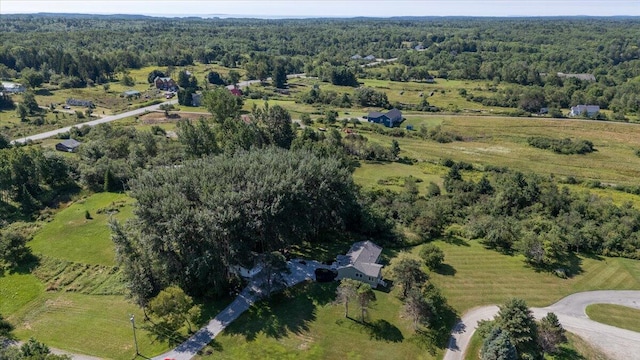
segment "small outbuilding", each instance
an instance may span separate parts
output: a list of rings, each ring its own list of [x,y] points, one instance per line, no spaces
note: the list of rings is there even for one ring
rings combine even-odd
[[[77,149],[81,144],[80,142],[74,139],[67,139],[60,142],[55,145],[56,150],[66,152],[75,152]]]
[[[128,90],[124,92],[124,96],[128,98],[135,97],[140,97],[141,95],[140,91],[132,89],[133,90]]]
[[[9,93],[22,93],[26,91],[26,88],[22,85],[18,83],[8,82],[3,82],[1,83],[3,90],[4,88],[4,92]]]

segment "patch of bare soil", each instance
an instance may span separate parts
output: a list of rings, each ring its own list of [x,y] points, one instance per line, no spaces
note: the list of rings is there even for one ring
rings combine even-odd
[[[156,112],[150,112],[139,117],[139,121],[143,124],[152,125],[156,124],[165,123],[176,122],[184,119],[195,120],[199,119],[203,115],[194,113],[169,112],[168,116],[162,111],[158,111]]]

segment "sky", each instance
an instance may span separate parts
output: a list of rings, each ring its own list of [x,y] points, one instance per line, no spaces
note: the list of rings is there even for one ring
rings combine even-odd
[[[96,0],[0,0],[0,14],[49,12],[60,13],[105,14],[137,14],[157,16],[194,16],[209,17],[213,15],[241,17],[349,17],[364,16],[379,17],[402,16],[575,16],[579,15],[606,16],[626,15],[631,16],[640,16],[640,0],[457,0],[326,0],[322,1],[300,0],[271,1],[267,0],[158,0],[112,0],[108,1]]]

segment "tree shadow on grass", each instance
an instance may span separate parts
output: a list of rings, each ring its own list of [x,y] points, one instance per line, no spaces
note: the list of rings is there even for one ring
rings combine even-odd
[[[583,273],[582,262],[584,261],[580,257],[573,253],[569,253],[562,258],[558,261],[552,264],[538,265],[528,262],[525,267],[531,268],[537,272],[544,272],[553,273],[561,278],[571,278],[582,273]]]
[[[447,304],[443,297],[434,305],[439,309],[435,312],[439,315],[432,320],[428,327],[416,331],[414,335],[409,338],[409,341],[414,343],[420,348],[435,356],[439,349],[446,349],[449,344],[450,332],[462,332],[464,327],[454,328],[454,325],[460,320],[454,309]]]
[[[372,340],[384,341],[389,342],[401,342],[405,339],[399,328],[394,325],[383,319],[379,319],[370,323],[363,324],[366,328]]]
[[[448,264],[444,263],[433,270],[438,274],[448,276],[454,276],[457,272],[454,267]]]
[[[555,360],[585,360],[587,359],[576,351],[576,350],[564,347],[560,347],[554,357]]]
[[[4,269],[0,266],[0,277],[4,276],[5,273],[10,274],[28,274],[32,273],[35,268],[40,264],[40,259],[32,253],[30,247],[25,247],[24,253],[22,254],[18,264]]]
[[[605,261],[606,259],[602,256],[597,254],[589,253],[582,253],[578,255],[580,255],[586,258],[587,258],[599,261]]]
[[[45,96],[50,96],[54,94],[48,89],[41,89],[43,88],[39,89],[34,92],[36,94],[34,95]]]
[[[316,283],[308,282],[274,295],[269,299],[257,303],[225,330],[229,334],[243,335],[247,341],[253,341],[262,332],[268,337],[279,339],[286,336],[289,332],[296,333],[302,333],[309,330],[309,323],[315,321],[317,314],[317,306],[328,304],[334,300],[337,283]]]
[[[215,339],[213,339],[209,344],[198,352],[199,357],[200,356],[209,356],[213,355],[214,352],[222,352],[223,348],[221,344]]]
[[[457,236],[445,236],[441,239],[445,242],[452,245],[470,247],[470,245],[467,240]]]

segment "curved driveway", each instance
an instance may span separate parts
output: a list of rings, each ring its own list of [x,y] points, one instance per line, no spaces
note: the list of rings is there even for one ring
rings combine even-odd
[[[612,359],[629,359],[638,358],[640,351],[640,333],[622,329],[592,321],[587,316],[585,310],[588,305],[597,303],[614,304],[640,309],[640,291],[592,291],[573,294],[566,297],[552,305],[544,308],[532,308],[534,316],[538,319],[546,316],[548,312],[554,312],[565,329],[580,336],[588,342],[601,350]],[[464,359],[464,355],[471,337],[475,331],[478,321],[492,319],[498,312],[498,306],[486,306],[473,309],[464,314],[461,320],[454,327],[443,360],[459,360]]]

